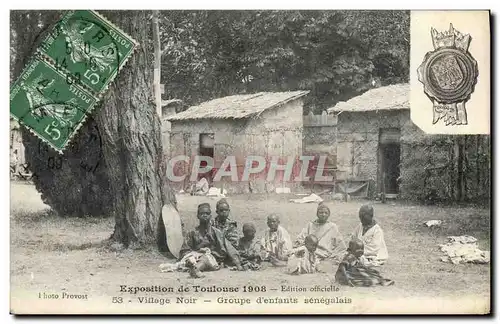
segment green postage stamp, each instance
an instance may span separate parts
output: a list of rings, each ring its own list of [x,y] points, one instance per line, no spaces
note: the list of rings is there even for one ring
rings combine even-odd
[[[36,52],[34,58],[11,88],[10,110],[13,117],[56,150],[61,153],[103,94],[132,54],[137,44],[133,39],[96,12],[89,10],[77,10],[67,12],[48,34]]]
[[[59,151],[63,149],[73,135],[84,121],[86,116],[96,104],[97,100],[92,94],[80,87],[76,83],[68,84],[66,77],[52,66],[41,60],[35,59],[28,66],[11,89],[10,103],[11,113],[19,122],[26,126],[35,134]]]
[[[93,11],[83,10],[79,11],[71,11],[62,18],[40,46],[39,51],[58,68],[66,70],[74,75],[76,79],[99,95],[105,90],[115,77],[118,71],[126,62],[134,50],[136,44],[134,40],[114,26],[104,18]]]

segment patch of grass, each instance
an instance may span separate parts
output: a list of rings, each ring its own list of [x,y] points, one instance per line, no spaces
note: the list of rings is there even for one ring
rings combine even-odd
[[[114,227],[114,219],[68,219],[46,214],[46,206],[37,201],[31,201],[32,207],[21,203],[23,199],[13,198],[11,217],[11,281],[12,289],[44,290],[48,287],[53,290],[79,286],[80,292],[111,296],[115,294],[120,284],[148,285],[152,283],[175,286],[191,284],[230,286],[239,286],[250,284],[274,286],[287,285],[300,286],[331,285],[336,268],[332,267],[323,274],[297,276],[285,275],[282,268],[272,268],[252,273],[230,271],[226,269],[207,274],[205,279],[197,281],[188,277],[186,273],[160,273],[158,266],[162,263],[171,262],[154,249],[134,251],[114,251],[98,245],[110,236]],[[331,221],[335,222],[346,239],[358,223],[358,210],[362,204],[370,203],[374,206],[376,219],[384,230],[389,253],[389,262],[381,268],[382,275],[396,281],[396,286],[386,287],[358,288],[342,287],[342,294],[354,298],[378,298],[442,296],[490,296],[489,282],[490,266],[469,264],[454,265],[442,262],[438,244],[444,244],[448,235],[472,235],[478,238],[482,249],[490,250],[489,208],[422,206],[390,202],[386,204],[354,200],[349,202],[326,201],[331,210]],[[271,212],[280,214],[282,226],[287,228],[293,240],[308,221],[315,219],[316,204],[296,204],[288,202],[288,197],[277,195],[261,195],[251,196],[241,195],[228,198],[231,209],[231,217],[237,222],[240,232],[243,223],[250,222],[255,224],[258,235],[266,229],[266,216]],[[216,199],[184,195],[179,195],[178,200],[179,211],[188,231],[197,225],[196,215],[197,205],[202,202],[209,202],[215,215]],[[440,229],[427,229],[422,223],[432,219],[444,220]],[[21,192],[33,195],[34,188],[23,187]]]

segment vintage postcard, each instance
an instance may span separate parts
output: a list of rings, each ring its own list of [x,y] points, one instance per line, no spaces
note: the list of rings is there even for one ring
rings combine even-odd
[[[10,254],[10,313],[17,314],[491,314],[491,248],[490,15],[489,11],[218,10],[88,10],[11,10],[10,15]]]

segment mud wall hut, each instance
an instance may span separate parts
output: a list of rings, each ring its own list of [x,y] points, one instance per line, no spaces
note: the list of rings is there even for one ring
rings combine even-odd
[[[236,95],[212,100],[190,108],[166,119],[171,123],[170,144],[171,157],[185,155],[192,161],[196,155],[211,156],[214,161],[213,167],[215,171],[208,175],[213,186],[222,187],[230,193],[247,193],[252,192],[259,193],[275,191],[278,187],[295,187],[295,183],[283,181],[283,172],[278,171],[272,181],[267,180],[266,173],[273,158],[281,164],[285,164],[290,157],[298,158],[302,153],[303,121],[303,98],[309,91],[278,92],[277,93],[265,92],[253,94]],[[248,156],[260,156],[266,159],[266,168],[259,174],[250,176],[249,181],[241,181],[242,176],[246,161]],[[221,167],[228,156],[234,156],[236,162],[238,181],[227,176],[215,180],[215,172]],[[193,165],[185,163],[178,163],[175,172],[181,174],[189,174],[182,183],[173,183],[173,187],[187,187]]]
[[[315,192],[321,191],[331,187],[335,184],[335,180],[331,181],[315,181],[316,171],[325,176],[331,176],[335,179],[336,167],[336,148],[337,116],[329,114],[325,111],[318,115],[315,115],[311,112],[303,117],[303,155],[315,157],[309,164],[309,180],[301,182],[304,188],[312,189]],[[321,156],[326,157],[324,164],[319,161]]]
[[[372,89],[359,96],[328,109],[329,113],[337,115],[337,180],[341,182],[347,180],[353,189],[361,187],[364,183],[368,184],[369,191],[368,195],[372,197],[383,192],[406,199],[425,199],[431,194],[442,200],[462,200],[465,194],[468,198],[489,196],[489,153],[489,136],[466,136],[428,135],[418,128],[411,120],[410,115],[409,94],[410,88],[408,84],[399,84]],[[463,189],[464,183],[469,185]]]
[[[163,154],[167,160],[170,152],[170,135],[171,127],[170,122],[166,119],[169,117],[176,114],[176,113],[184,110],[185,106],[183,101],[178,99],[171,99],[167,100],[162,100],[161,104],[162,104],[161,126],[162,138]]]
[[[313,154],[319,153],[326,154],[334,159],[336,152],[337,116],[329,114],[325,111],[320,115],[314,115],[312,112],[304,116],[303,120],[304,132],[303,142],[304,152],[309,152]]]

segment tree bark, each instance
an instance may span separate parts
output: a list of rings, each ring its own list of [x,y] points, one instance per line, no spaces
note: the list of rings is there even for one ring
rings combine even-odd
[[[52,207],[65,215],[69,212],[63,208],[73,207],[80,216],[93,206],[97,206],[96,211],[114,216],[116,223],[111,239],[120,242],[126,247],[136,247],[157,242],[161,250],[167,250],[163,225],[160,215],[163,205],[171,203],[176,206],[175,197],[166,180],[166,161],[163,157],[162,150],[160,121],[152,99],[153,69],[151,12],[139,11],[110,11],[101,13],[141,44],[111,85],[103,100],[103,104],[93,115],[101,137],[103,161],[99,166],[99,171],[91,176],[80,167],[81,156],[87,155],[88,146],[80,145],[86,133],[92,126],[88,123],[80,129],[75,141],[78,146],[86,148],[77,153],[69,149],[63,155],[64,162],[60,170],[48,169],[44,156],[40,154],[38,138],[24,130],[23,135],[27,161],[31,163],[31,171],[36,174],[35,185]],[[11,81],[15,80],[29,60],[43,35],[42,31],[50,29],[60,16],[61,12],[51,11],[11,11]],[[109,188],[103,190],[101,178],[109,181]],[[89,190],[93,193],[90,197]]]
[[[114,195],[112,199],[113,213],[116,223],[112,238],[125,246],[134,248],[155,243],[161,221],[162,206],[166,204],[175,203],[175,198],[166,181],[166,163],[162,153],[160,118],[156,112],[151,89],[153,85],[153,66],[151,12],[143,11],[112,11],[101,13],[140,43],[136,50],[111,86],[107,99],[97,115],[103,141],[103,151],[106,162],[114,167],[107,169]]]

